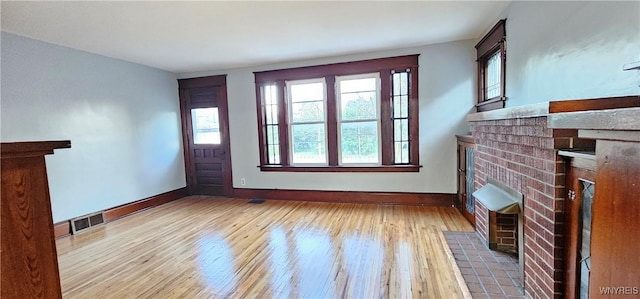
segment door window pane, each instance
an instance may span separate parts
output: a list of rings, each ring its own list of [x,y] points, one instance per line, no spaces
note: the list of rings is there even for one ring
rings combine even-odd
[[[191,110],[194,144],[221,144],[221,139],[219,127],[219,121],[218,110],[217,106],[212,108],[196,108]]]
[[[590,252],[592,223],[592,210],[595,187],[595,184],[589,181],[581,180],[583,189],[582,192],[582,204],[581,208],[582,224],[582,243],[580,249],[580,259],[578,272],[580,277],[580,287],[579,292],[580,298],[589,298],[589,292],[591,261],[591,256]]]
[[[472,194],[475,187],[475,153],[473,148],[465,148],[465,159],[466,163],[465,167],[466,171],[466,202],[465,209],[471,214],[475,214],[475,199]]]

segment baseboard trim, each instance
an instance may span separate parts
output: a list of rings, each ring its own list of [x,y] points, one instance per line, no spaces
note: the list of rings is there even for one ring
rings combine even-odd
[[[150,208],[154,207],[188,196],[188,191],[186,187],[153,196],[129,203],[108,209],[104,211],[104,217],[105,223],[107,223]],[[69,219],[65,221],[59,222],[54,224],[54,232],[56,238],[64,237],[70,235],[70,226]]]
[[[104,211],[105,222],[110,222],[134,213],[136,213],[149,208],[161,205],[188,195],[188,191],[185,187],[150,197],[126,204],[108,209]]]
[[[67,220],[66,221],[58,222],[59,223],[54,223],[54,232],[55,238],[59,238],[71,235],[71,229],[70,222],[71,221]]]
[[[390,205],[406,205],[429,206],[442,206],[451,207],[454,202],[455,194],[441,193],[419,193],[397,192],[374,192],[352,191],[329,191],[307,190],[261,189],[234,188],[234,197],[260,199],[327,202],[383,204]]]

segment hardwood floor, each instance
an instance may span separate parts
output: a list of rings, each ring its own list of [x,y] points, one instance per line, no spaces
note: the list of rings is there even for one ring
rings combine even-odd
[[[472,227],[454,208],[277,201],[268,201],[262,204],[250,204],[241,199],[224,199],[199,196],[181,199],[125,218],[81,234],[57,240],[62,289],[64,298],[191,298],[250,297],[273,298],[295,297],[404,298],[460,298],[468,296],[468,289],[460,286],[457,267],[452,267],[452,258],[441,231],[473,231]]]

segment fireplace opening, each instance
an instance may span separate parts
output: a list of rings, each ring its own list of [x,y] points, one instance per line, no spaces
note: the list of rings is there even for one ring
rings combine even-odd
[[[486,241],[486,246],[490,249],[499,251],[514,255],[517,257],[520,269],[521,279],[524,273],[523,218],[523,194],[514,189],[491,177],[487,177],[485,185],[473,193],[474,198],[487,209],[488,214],[486,218],[487,235],[483,236]]]
[[[517,256],[519,247],[518,238],[518,214],[504,214],[491,211],[489,217],[490,226],[489,227],[489,249],[495,250],[515,255]]]

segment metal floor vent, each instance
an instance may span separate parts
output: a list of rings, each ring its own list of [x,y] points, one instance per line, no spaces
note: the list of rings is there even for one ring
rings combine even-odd
[[[79,232],[104,223],[104,216],[102,211],[98,213],[92,214],[79,217],[71,220],[71,226],[72,234],[75,234]]]
[[[261,199],[253,199],[249,201],[248,202],[248,203],[255,204],[261,204],[265,202],[267,200]]]

